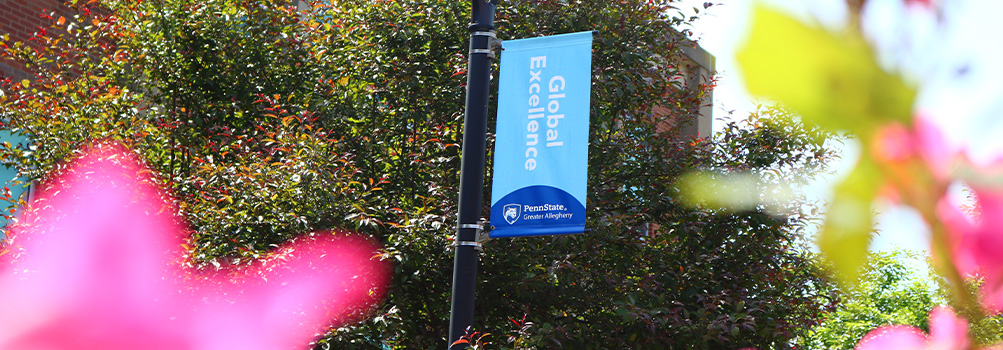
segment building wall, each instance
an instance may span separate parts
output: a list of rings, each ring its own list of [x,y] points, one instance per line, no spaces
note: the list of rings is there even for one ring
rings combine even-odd
[[[62,0],[0,0],[0,31],[7,33],[11,33],[11,40],[25,40],[31,37],[31,35],[39,27],[48,25],[50,21],[39,16],[43,13],[56,11],[62,14],[68,13],[68,9]]]
[[[680,67],[680,79],[684,84],[685,88],[697,89],[702,84],[708,84],[712,82],[715,73],[716,58],[694,42],[691,46],[683,47],[683,55]],[[700,109],[680,128],[678,137],[682,140],[688,140],[692,138],[704,138],[712,136],[713,130],[713,89],[710,89],[702,99]],[[647,223],[639,227],[639,231],[650,236],[658,235],[660,225],[656,223]],[[679,120],[671,120],[657,127],[660,132],[666,132],[674,127]],[[655,106],[652,111],[657,115],[665,115],[669,113],[668,107],[660,106]]]
[[[33,42],[28,41],[39,29],[50,27],[53,21],[42,16],[42,14],[53,14],[54,19],[63,16],[71,16],[72,10],[61,0],[0,0],[0,36],[7,35],[5,42],[27,42],[30,46]],[[12,196],[17,197],[30,194],[31,190],[20,185],[14,185],[11,181],[17,179],[17,169],[0,166],[0,189],[4,186],[8,187]],[[0,79],[10,78],[16,81],[27,79],[32,80],[33,76],[22,67],[17,66],[11,62],[0,60]],[[26,141],[24,136],[14,135],[6,130],[0,130],[0,141],[18,143]],[[0,228],[0,240],[4,239],[4,232]],[[0,226],[6,224],[0,221]]]
[[[0,0],[0,35],[9,35],[7,42],[26,41],[41,27],[48,27],[53,22],[41,16],[42,14],[55,12],[57,16],[69,16],[71,11],[62,0]],[[10,62],[0,61],[0,75],[20,79],[27,79],[31,77],[20,67],[12,66]]]
[[[715,73],[715,57],[695,43],[690,41],[691,46],[684,46],[680,58],[679,74],[676,78],[686,89],[700,89],[702,84],[711,84]],[[687,116],[687,120],[679,120],[675,118],[660,121],[657,127],[658,131],[662,133],[669,132],[682,122],[682,126],[678,128],[678,137],[683,140],[687,140],[691,138],[702,138],[711,137],[713,130],[712,126],[713,120],[713,88],[702,97],[700,109],[694,114]],[[671,114],[670,106],[654,106],[652,112],[660,118]]]
[[[688,88],[696,89],[702,84],[710,84],[715,73],[715,57],[695,43],[693,46],[683,47],[683,52],[686,59],[683,64],[684,79]],[[685,125],[681,131],[681,135],[701,138],[710,137],[713,131],[712,125],[713,121],[713,89],[710,89],[701,101],[701,108],[692,123]]]

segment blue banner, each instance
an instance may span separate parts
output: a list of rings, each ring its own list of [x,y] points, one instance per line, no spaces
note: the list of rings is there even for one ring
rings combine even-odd
[[[505,41],[501,58],[498,108],[491,203],[491,237],[505,237],[583,233],[585,225],[585,215],[591,80],[592,31],[543,37]]]

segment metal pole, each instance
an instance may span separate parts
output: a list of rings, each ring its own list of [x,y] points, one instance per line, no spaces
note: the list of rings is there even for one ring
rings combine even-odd
[[[472,0],[472,19],[469,27],[470,37],[470,51],[468,59],[467,91],[462,146],[457,228],[456,232],[453,283],[451,299],[450,324],[448,343],[448,349],[462,349],[466,345],[451,346],[455,341],[459,340],[473,323],[475,287],[478,261],[477,242],[478,223],[481,213],[486,144],[487,118],[492,52],[491,41],[494,37],[494,12],[498,0]]]

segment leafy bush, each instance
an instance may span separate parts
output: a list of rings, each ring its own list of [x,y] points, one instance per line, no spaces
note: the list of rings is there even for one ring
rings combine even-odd
[[[468,4],[443,0],[314,2],[312,11],[298,14],[279,0],[145,1],[107,1],[98,9],[92,2],[72,1],[78,16],[54,18],[50,31],[36,35],[36,46],[3,41],[0,57],[26,65],[36,77],[24,82],[5,80],[0,105],[9,128],[32,139],[30,145],[3,145],[0,155],[32,180],[42,179],[76,149],[96,139],[114,139],[137,151],[174,195],[190,230],[188,264],[206,269],[218,264],[250,264],[271,246],[305,232],[347,227],[376,237],[385,245],[381,258],[394,261],[393,284],[378,311],[356,324],[332,331],[316,343],[317,348],[432,348],[446,345],[453,231],[466,52]],[[730,123],[716,139],[679,139],[673,128],[696,113],[712,80],[697,88],[684,88],[679,80],[681,47],[692,44],[674,29],[687,23],[670,2],[574,0],[566,1],[512,0],[499,7],[496,21],[500,38],[518,38],[598,29],[594,50],[588,209],[590,234],[491,241],[482,257],[475,328],[495,334],[495,346],[525,348],[783,348],[828,306],[826,285],[800,249],[802,229],[811,217],[797,202],[755,205],[737,211],[683,203],[679,179],[685,173],[753,174],[762,186],[801,181],[822,170],[830,153],[816,132],[785,121],[785,111],[766,109],[744,121]]]

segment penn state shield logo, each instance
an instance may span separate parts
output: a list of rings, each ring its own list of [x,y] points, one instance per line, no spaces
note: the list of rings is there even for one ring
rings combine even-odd
[[[521,210],[522,206],[519,204],[508,204],[503,207],[503,217],[510,225],[515,223],[521,215]]]

